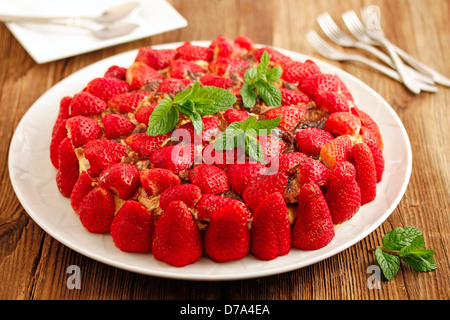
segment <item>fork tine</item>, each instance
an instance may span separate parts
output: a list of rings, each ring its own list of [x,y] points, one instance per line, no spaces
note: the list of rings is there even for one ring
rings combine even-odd
[[[342,15],[343,20],[346,25],[348,29],[352,34],[354,36],[360,41],[364,41],[368,40],[368,38],[365,34],[364,29],[364,27],[361,22],[357,16],[355,11],[351,10],[349,10]]]
[[[352,39],[340,29],[340,28],[334,21],[329,13],[325,12],[317,17],[317,21],[324,32],[332,41],[340,45],[349,46],[353,43],[353,39]]]
[[[305,37],[308,42],[321,54],[326,57],[332,59],[337,59],[337,57],[338,51],[333,48],[329,45],[320,37],[316,31],[312,30],[311,30],[306,33]]]

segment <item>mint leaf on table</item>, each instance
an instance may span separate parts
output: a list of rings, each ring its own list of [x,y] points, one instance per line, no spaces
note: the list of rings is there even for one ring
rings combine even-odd
[[[227,90],[211,86],[202,86],[195,80],[193,86],[177,94],[173,100],[167,96],[163,98],[153,111],[149,119],[147,134],[151,136],[155,136],[167,133],[174,129],[178,122],[180,113],[187,116],[191,119],[195,131],[198,136],[203,131],[204,127],[201,116],[210,115],[227,109],[235,103],[237,99],[234,94]]]
[[[214,149],[219,151],[224,150],[230,150],[239,147],[243,147],[244,150],[250,157],[259,162],[264,163],[264,154],[261,146],[256,136],[266,136],[279,125],[281,118],[279,117],[269,120],[260,120],[259,122],[255,116],[252,116],[241,122],[233,122],[226,128],[216,140],[213,145]]]
[[[259,65],[255,68],[249,68],[244,75],[244,79],[245,81],[240,91],[244,107],[249,108],[253,107],[256,103],[258,96],[260,96],[268,106],[280,107],[281,103],[281,91],[272,83],[279,82],[282,74],[282,70],[280,66],[269,69],[270,63],[270,58],[268,53],[265,50],[261,57]]]
[[[437,269],[437,266],[433,258],[435,252],[434,250],[425,248],[425,241],[422,233],[418,228],[409,226],[405,228],[398,227],[390,231],[383,237],[382,244],[384,246],[380,246],[375,249],[375,257],[383,273],[387,280],[391,280],[395,276],[399,269],[400,265],[400,261],[402,261],[416,271],[425,272]]]

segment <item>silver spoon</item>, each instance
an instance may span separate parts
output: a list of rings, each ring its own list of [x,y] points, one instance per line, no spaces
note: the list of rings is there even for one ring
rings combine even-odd
[[[137,8],[141,4],[138,2],[127,2],[110,8],[106,10],[98,16],[93,17],[91,16],[76,16],[42,17],[27,16],[11,15],[6,15],[0,14],[0,21],[5,22],[28,22],[47,23],[51,23],[57,20],[77,21],[82,20],[88,20],[103,24],[110,23],[122,19],[128,15]]]

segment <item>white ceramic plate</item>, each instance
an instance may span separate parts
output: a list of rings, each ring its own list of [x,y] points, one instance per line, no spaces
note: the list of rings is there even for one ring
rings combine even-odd
[[[225,263],[215,263],[205,257],[193,264],[182,268],[172,267],[162,262],[155,260],[151,254],[132,254],[122,252],[115,247],[109,234],[102,235],[90,233],[83,228],[77,215],[72,210],[68,199],[59,194],[55,181],[56,171],[49,160],[49,147],[52,128],[58,112],[60,99],[65,96],[71,96],[81,90],[89,80],[102,75],[110,65],[129,66],[134,60],[137,50],[124,53],[97,62],[80,70],[58,83],[35,102],[24,116],[17,128],[10,145],[9,162],[10,177],[15,191],[23,207],[37,224],[58,241],[81,254],[106,264],[133,272],[165,278],[195,280],[231,280],[261,277],[283,273],[310,265],[330,257],[344,250],[363,239],[385,221],[399,203],[406,189],[410,176],[412,164],[412,157],[410,143],[405,129],[397,115],[385,100],[364,83],[347,73],[335,67],[307,56],[285,50],[278,49],[296,60],[312,59],[317,62],[323,72],[337,74],[345,83],[353,94],[357,106],[371,115],[379,125],[385,144],[384,152],[386,165],[383,181],[379,183],[376,200],[363,206],[358,214],[336,230],[336,236],[328,246],[319,250],[311,251],[303,251],[293,248],[289,254],[271,261],[260,261],[250,255],[241,260]],[[156,46],[154,48],[176,48],[181,42]],[[207,46],[209,41],[199,41],[192,43]]]
[[[34,60],[38,63],[44,63],[131,41],[182,28],[187,26],[187,21],[168,3],[164,0],[132,0],[140,2],[140,6],[120,22],[139,24],[138,28],[126,35],[110,39],[98,39],[85,30],[66,26],[30,23],[6,23],[8,28]],[[0,0],[0,6],[3,14],[42,16],[95,16],[101,14],[105,9],[129,1],[127,0],[83,0],[71,1],[49,0],[32,1],[26,0]],[[89,23],[88,25],[99,30],[100,26]]]

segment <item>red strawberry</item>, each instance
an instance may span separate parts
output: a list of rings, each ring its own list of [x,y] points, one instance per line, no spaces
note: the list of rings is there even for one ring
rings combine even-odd
[[[337,112],[330,114],[324,125],[323,129],[327,131],[336,136],[345,135],[349,135],[353,136],[358,133],[361,126],[361,122],[358,117],[348,112]]]
[[[206,145],[211,141],[213,137],[217,136],[219,132],[219,121],[217,117],[213,116],[206,116],[201,118],[204,125],[204,129],[200,135],[196,135],[193,124],[190,122],[182,125],[172,132],[172,138],[183,137],[180,140],[186,143],[193,143],[197,145]]]
[[[348,161],[341,161],[336,166],[330,177],[330,182],[327,189],[326,198],[334,224],[339,224],[344,222],[351,218],[359,210],[361,203],[361,191],[356,179],[356,171],[354,166]]]
[[[247,213],[243,210],[241,206],[233,205],[227,205],[215,211],[211,215],[209,226],[206,230],[204,238],[204,249],[206,253],[213,261],[220,262],[225,262],[233,260],[238,260],[244,258],[249,252],[250,230],[249,232],[248,226]]]
[[[289,253],[291,245],[291,227],[289,217],[289,213],[285,202],[281,193],[274,193],[265,199],[256,209],[253,216],[250,240],[250,249],[252,254],[257,258],[261,260],[271,260]]]
[[[67,120],[66,126],[67,130],[68,136],[71,140],[74,147],[76,148],[84,146],[88,141],[100,138],[103,133],[101,128],[96,122],[89,118],[84,116],[76,116]]]
[[[186,88],[190,87],[193,82],[193,80],[189,79],[183,79],[167,78],[162,80],[159,86],[158,91],[158,92],[165,93],[170,93],[175,94],[185,90]]]
[[[288,177],[284,172],[280,172],[272,175],[268,175],[264,176],[257,180],[247,185],[243,191],[242,194],[244,201],[252,211],[255,210],[258,204],[270,195],[277,192],[283,194],[287,186],[288,181]]]
[[[298,184],[302,185],[313,182],[320,187],[328,185],[331,173],[331,170],[319,161],[312,158],[305,158],[298,166],[297,178]]]
[[[259,179],[259,178],[268,174],[268,168],[261,163],[257,162],[246,162],[244,163],[238,163],[230,164],[227,168],[226,172],[227,172],[228,179],[233,190],[237,193],[241,194],[244,190],[246,186],[250,184]]]
[[[269,137],[270,136],[258,136],[257,138],[260,144],[264,154],[266,163],[268,161],[273,157],[281,153],[286,149],[287,145],[283,140],[278,139]]]
[[[110,140],[100,139],[92,140],[87,143],[86,142],[84,154],[86,159],[89,163],[89,167],[88,172],[91,176],[96,177],[105,169],[112,164],[119,163],[126,154],[126,148],[122,145],[114,141]]]
[[[360,118],[361,122],[361,125],[371,132],[376,138],[381,148],[383,149],[383,141],[380,130],[376,122],[365,112],[355,107],[354,106],[351,110],[352,113]]]
[[[316,100],[318,96],[324,92],[333,91],[333,92],[338,91],[339,87],[339,82],[336,76],[331,74],[325,74],[319,73],[306,77],[299,86],[299,89],[308,96],[311,100]]]
[[[205,73],[205,71],[202,67],[195,63],[187,60],[178,59],[173,61],[172,60],[170,67],[170,77],[173,78],[182,79],[188,76],[196,74],[201,74]]]
[[[100,78],[96,78],[90,81],[85,88],[86,92],[96,96],[106,102],[111,98],[117,95],[126,93],[130,91],[130,87],[126,81],[113,78],[104,77]]]
[[[248,217],[251,218],[251,213],[245,204],[241,201],[235,199],[213,194],[202,194],[202,195],[196,206],[197,212],[197,218],[201,220],[209,220],[213,212],[225,206],[230,205],[234,205],[239,206],[246,212]]]
[[[308,77],[308,76],[320,73],[320,70],[316,63],[311,60],[306,60],[305,62],[293,61],[289,61],[282,64],[283,72],[282,79],[288,82],[298,84],[302,82],[304,78]]]
[[[61,194],[66,197],[70,197],[74,186],[78,180],[79,172],[79,164],[78,159],[75,153],[74,148],[70,139],[66,138],[61,141],[59,146],[58,157],[58,171],[56,175],[56,180],[57,186]]]
[[[361,205],[371,202],[375,199],[376,195],[377,174],[373,156],[371,151],[367,144],[363,143],[358,143],[353,146],[352,151],[353,156],[355,161],[356,173],[356,180],[360,188],[361,192]]]
[[[233,83],[232,79],[212,74],[204,74],[206,75],[202,76],[199,80],[202,85],[207,86],[212,86],[224,89],[226,89],[230,88],[233,84]]]
[[[227,76],[231,73],[242,73],[250,67],[250,63],[244,60],[239,59],[235,58],[223,58],[219,57],[211,62],[208,67],[210,72],[217,75],[222,76]]]
[[[103,117],[101,121],[104,129],[105,137],[109,139],[114,139],[129,135],[135,129],[135,125],[131,121],[124,117],[118,114],[108,114]]]
[[[345,96],[348,100],[353,102],[353,97],[349,90],[343,81],[337,75],[336,78],[339,84],[339,87],[338,92]]]
[[[218,194],[226,192],[230,190],[230,184],[227,175],[224,170],[213,165],[202,163],[195,167],[189,171],[189,178],[191,183],[199,187],[202,193],[213,194]]]
[[[151,247],[154,224],[153,218],[143,205],[136,201],[132,200],[127,200],[118,211],[111,223],[110,227],[110,231],[113,242],[120,250],[125,252],[146,253],[151,252]]]
[[[233,42],[224,36],[220,35],[215,39],[211,42],[209,48],[213,50],[213,58],[222,57],[229,57],[233,54],[234,50],[234,47]]]
[[[83,199],[94,187],[93,180],[87,172],[87,171],[83,170],[80,174],[77,181],[74,186],[72,192],[70,196],[70,200],[71,206],[78,215],[79,211],[79,207]]]
[[[272,158],[269,164],[267,165],[271,173],[278,172],[283,172],[289,176],[293,174],[297,171],[299,164],[307,157],[304,153],[298,152],[293,152],[287,153],[280,154]]]
[[[68,119],[70,116],[70,104],[72,100],[72,97],[66,96],[61,99],[58,113],[57,118],[55,121],[52,131],[52,137],[54,136],[60,123],[64,120]]]
[[[150,92],[142,91],[136,91],[138,92],[133,92],[116,95],[107,101],[108,107],[117,111],[121,113],[126,113],[134,111],[138,106],[141,101],[150,94]]]
[[[177,144],[163,147],[153,152],[150,157],[150,161],[155,167],[167,169],[172,171],[175,173],[179,173],[190,168],[194,162],[196,154],[194,144]]]
[[[182,267],[193,263],[201,258],[203,251],[201,234],[186,204],[181,201],[173,201],[167,207],[161,217],[157,221],[153,231],[151,251],[155,259],[177,267]]]
[[[146,169],[140,172],[140,182],[142,186],[146,192],[149,197],[158,195],[167,189],[173,186],[182,184],[180,178],[170,170],[158,168],[153,168],[151,169]]]
[[[149,136],[144,132],[142,133],[136,133],[129,136],[125,138],[125,142],[132,150],[136,152],[140,155],[149,157],[155,150],[159,149],[164,142],[170,138],[170,133],[165,134],[156,136]]]
[[[337,92],[329,91],[320,94],[315,101],[317,107],[321,109],[325,110],[329,113],[342,112],[349,112],[350,108],[348,100],[345,96]]]
[[[137,110],[135,114],[135,118],[138,122],[143,124],[148,125],[150,117],[157,104],[153,104],[151,105],[147,105],[143,106]]]
[[[244,153],[243,149],[240,147],[228,150],[214,150],[214,143],[211,143],[204,147],[202,151],[203,163],[213,165],[223,169],[229,165],[235,163],[239,156],[243,155]]]
[[[254,56],[259,62],[265,50],[269,54],[270,60],[271,62],[278,63],[286,62],[291,60],[291,59],[277,50],[274,49],[269,47],[264,47],[254,50]]]
[[[189,42],[185,42],[184,44],[177,48],[175,49],[178,53],[180,58],[185,60],[192,61],[199,60],[210,61],[213,57],[213,50],[207,47],[197,46],[198,45],[193,45]]]
[[[308,96],[302,92],[288,89],[284,88],[279,88],[280,91],[282,96],[281,105],[282,106],[288,106],[302,104],[307,104],[310,100]]]
[[[307,128],[296,132],[296,140],[298,149],[302,152],[310,156],[314,156],[319,154],[323,146],[329,142],[334,139],[332,134],[324,130],[317,128]]]
[[[135,62],[130,66],[128,68],[126,74],[126,81],[129,85],[131,90],[147,89],[147,88],[151,90],[161,79],[162,81],[162,76],[154,69],[146,64],[142,62]]]
[[[152,68],[156,70],[160,70],[168,67],[172,61],[178,57],[178,52],[173,49],[155,49],[148,47],[143,47],[138,50],[137,55],[134,62],[142,62],[148,65]]]
[[[124,200],[130,199],[136,192],[139,186],[140,181],[139,178],[139,170],[135,165],[131,164],[121,163],[116,163],[118,164],[113,164],[104,170],[100,175],[98,181],[99,185],[108,189],[115,195]]]
[[[245,36],[239,36],[234,39],[234,44],[239,47],[247,50],[248,51],[252,50],[254,45],[254,42],[249,37]]]
[[[79,115],[90,116],[99,114],[103,111],[108,107],[105,101],[87,92],[81,92],[74,95],[71,101],[69,108],[69,112],[71,117]]]
[[[281,119],[279,126],[284,131],[292,131],[301,120],[307,111],[305,106],[300,105],[298,106],[284,106],[272,109],[266,112],[265,115],[268,119],[272,119],[280,117]]]
[[[353,147],[353,143],[349,135],[343,135],[339,136],[325,144],[321,149],[320,154],[320,160],[329,168],[333,170],[337,163],[343,161],[347,161],[351,160],[351,148]]]
[[[365,127],[361,127],[361,134],[363,138],[363,142],[368,145],[371,150],[374,160],[376,170],[377,174],[377,183],[381,182],[383,174],[385,167],[385,161],[383,156],[383,152],[378,142],[379,141],[376,136],[372,132],[372,131]]]
[[[233,109],[235,108],[229,108],[223,114],[226,121],[230,124],[234,122],[241,122],[249,118],[250,116],[250,114],[245,110]]]
[[[194,208],[197,203],[201,197],[201,192],[200,188],[195,185],[191,184],[182,184],[176,185],[170,187],[163,191],[160,195],[160,205],[161,209],[165,210],[169,205],[173,201],[178,200],[182,201],[190,208]]]
[[[106,233],[110,231],[110,225],[114,217],[115,207],[115,202],[113,196],[106,188],[100,187],[95,187],[84,197],[79,207],[79,217],[82,224],[89,232],[96,233]]]
[[[57,170],[59,167],[59,162],[58,158],[59,150],[60,143],[67,137],[67,129],[66,127],[67,119],[62,119],[62,120],[58,122],[56,127],[54,127],[50,145],[50,158],[53,165]]]
[[[335,232],[332,219],[329,208],[319,187],[313,183],[309,183],[302,186],[300,190],[299,199],[298,214],[293,226],[292,233],[292,245],[296,248],[303,250],[316,250],[327,246],[335,236]]]
[[[104,76],[106,78],[114,78],[120,80],[125,80],[126,72],[126,68],[115,65],[114,65],[110,67],[109,67],[105,73]]]

